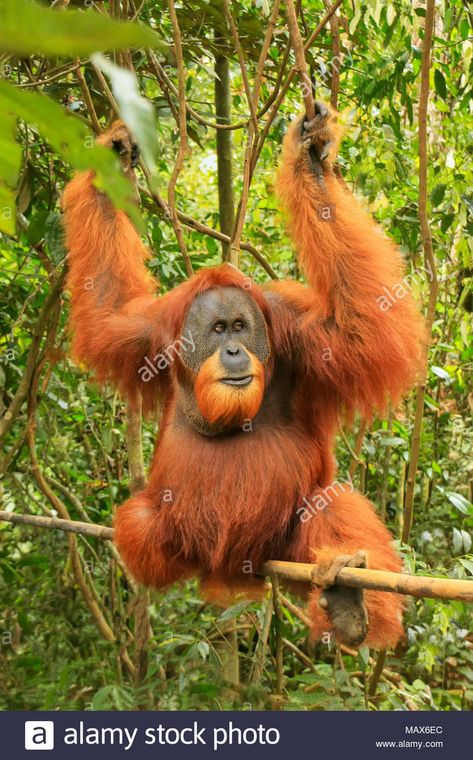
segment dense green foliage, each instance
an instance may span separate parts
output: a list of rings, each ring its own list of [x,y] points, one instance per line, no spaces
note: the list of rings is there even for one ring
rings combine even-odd
[[[68,357],[67,292],[48,301],[64,267],[59,198],[72,169],[93,166],[116,203],[126,204],[126,190],[110,153],[83,149],[95,116],[103,127],[114,115],[104,82],[88,58],[101,38],[103,50],[115,49],[115,63],[135,70],[139,91],[155,106],[157,145],[156,168],[149,185],[165,199],[179,144],[176,58],[168,4],[159,0],[64,4],[50,38],[47,25],[30,24],[28,3],[6,3],[10,34],[0,35],[0,142],[2,158],[0,173],[0,416],[24,392],[2,444],[0,465],[2,509],[44,515],[57,513],[57,498],[73,518],[109,525],[114,507],[127,497],[126,405],[111,391],[97,389]],[[266,709],[280,704],[274,694],[276,629],[297,648],[284,647],[284,709],[471,709],[473,705],[473,632],[471,606],[458,602],[409,599],[406,615],[407,637],[395,653],[390,653],[374,699],[367,698],[372,662],[365,647],[355,658],[325,644],[309,645],[305,625],[285,606],[282,620],[272,617],[267,646],[260,639],[271,601],[238,605],[222,614],[200,602],[196,583],[150,595],[151,637],[145,678],[130,678],[125,659],[132,656],[136,598],[107,544],[80,536],[75,547],[61,532],[0,524],[0,708],[5,709],[130,709],[140,706],[168,709]],[[437,4],[428,108],[428,210],[440,286],[434,321],[414,504],[414,522],[409,544],[400,546],[410,572],[465,578],[473,576],[473,471],[471,289],[473,224],[473,170],[471,165],[473,20],[462,0],[442,0]],[[408,266],[407,284],[425,310],[431,281],[424,263],[418,216],[418,103],[425,7],[402,0],[343,1],[337,14],[340,52],[334,60],[333,29],[327,24],[306,55],[319,97],[330,101],[333,71],[340,72],[338,107],[348,127],[339,160],[343,175],[403,250]],[[231,123],[247,123],[249,111],[239,61],[219,0],[193,0],[177,5],[185,71],[185,95],[194,112],[187,115],[188,151],[175,193],[177,209],[212,229],[219,229],[216,133],[201,121],[214,122],[214,58],[223,54],[231,63]],[[301,96],[295,79],[275,114],[263,106],[286,78],[293,63],[282,9],[264,69],[260,100],[260,129],[272,118],[251,183],[242,241],[257,248],[279,276],[300,276],[271,188],[281,140],[289,120],[301,109]],[[339,439],[337,454],[342,479],[353,469],[356,486],[379,506],[395,536],[401,535],[407,468],[416,404],[414,393],[387,419],[374,420],[361,439],[356,430]],[[186,277],[183,257],[171,221],[152,197],[141,176],[143,229],[153,253],[149,264],[165,291]],[[231,3],[251,85],[273,2],[244,0]],[[236,692],[225,688],[219,659],[218,630],[237,622],[242,684]],[[209,234],[182,227],[194,270],[221,261],[221,243]],[[232,130],[233,186],[237,204],[243,187],[243,166],[248,129]],[[322,0],[302,0],[301,30],[307,39],[327,10]],[[98,11],[139,21],[145,30],[87,32],[96,22],[113,22]],[[240,251],[240,268],[260,281],[268,276],[249,250]],[[84,600],[85,586],[116,639],[106,640]],[[144,429],[145,461],[149,461],[157,424],[149,420]],[[354,448],[360,439],[362,464],[356,466],[346,442]],[[73,7],[84,21],[78,26],[67,17]],[[83,80],[78,80],[77,55],[81,55]],[[15,49],[12,29],[22,29]],[[144,46],[155,44],[154,60]],[[159,81],[153,59],[164,74]]]

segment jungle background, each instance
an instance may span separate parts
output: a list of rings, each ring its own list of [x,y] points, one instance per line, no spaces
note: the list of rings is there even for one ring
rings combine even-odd
[[[286,4],[267,0],[191,0],[57,0],[48,3],[4,0],[0,2],[0,364],[1,510],[111,525],[113,510],[129,496],[129,440],[142,428],[113,390],[97,388],[69,356],[60,195],[73,170],[94,167],[100,185],[135,218],[153,254],[148,264],[165,292],[196,270],[228,258],[254,279],[301,277],[273,192],[274,172],[286,126],[304,107],[286,20]],[[403,251],[407,264],[406,283],[429,318],[432,336],[427,379],[400,406],[369,425],[341,431],[337,449],[341,480],[348,477],[374,502],[396,538],[410,573],[472,578],[473,471],[471,291],[473,218],[471,147],[473,14],[463,0],[436,1],[431,58],[423,52],[425,22],[435,3],[370,0],[304,0],[294,4],[316,95],[338,107],[347,128],[338,164],[345,179]],[[259,604],[241,602],[223,613],[202,603],[195,582],[150,594],[133,586],[109,541],[0,522],[0,709],[106,709],[467,710],[473,707],[473,636],[471,606],[455,601],[407,598],[405,640],[385,657],[362,647],[358,653],[309,642],[301,604],[283,591]],[[92,147],[91,135],[100,133],[119,112],[137,129],[146,163],[140,172],[141,211],[131,208],[113,154]],[[237,640],[240,677],[238,686],[226,663],[225,637]],[[153,419],[143,425],[144,462],[150,459],[157,426]],[[427,132],[422,133],[421,70],[427,75],[423,93]]]

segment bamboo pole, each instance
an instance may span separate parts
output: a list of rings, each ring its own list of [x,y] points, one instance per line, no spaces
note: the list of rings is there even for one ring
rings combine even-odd
[[[61,530],[74,533],[91,536],[104,540],[113,540],[113,529],[109,527],[78,521],[74,521],[53,517],[45,517],[28,514],[13,513],[0,510],[0,521],[5,521],[13,524],[28,525],[43,528]]]
[[[337,583],[343,586],[399,593],[412,596],[455,600],[473,603],[473,581],[411,575],[371,569],[346,567],[341,569],[337,576]],[[113,528],[77,521],[26,514],[13,513],[0,510],[0,521],[51,529],[55,529],[92,536],[104,540],[113,540]],[[272,560],[263,564],[262,574],[273,575],[292,581],[311,583],[317,568],[314,564]]]
[[[399,593],[418,597],[441,598],[473,602],[473,581],[410,575],[378,570],[345,567],[341,569],[337,576],[337,583],[343,586]],[[280,561],[269,561],[263,564],[263,572],[269,575],[276,574],[280,577],[294,581],[311,582],[316,566],[312,564]]]

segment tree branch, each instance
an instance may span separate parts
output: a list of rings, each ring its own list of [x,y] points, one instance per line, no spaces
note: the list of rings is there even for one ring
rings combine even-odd
[[[473,603],[473,581],[423,576],[416,576],[386,571],[343,567],[337,575],[337,584],[349,587],[371,589],[421,597],[458,600]],[[57,529],[96,537],[107,540],[113,540],[113,529],[94,524],[55,518],[51,518],[0,511],[0,521],[6,521],[15,524],[31,525],[36,527]],[[298,563],[275,560],[263,563],[262,574],[277,575],[282,578],[295,581],[311,583],[318,566],[307,563]]]
[[[253,162],[252,166],[254,166],[260,154],[272,124],[278,113],[282,102],[289,88],[296,73],[297,69],[293,68],[289,73],[284,83],[279,90],[278,94],[269,114],[264,127],[260,135],[257,147],[256,154],[253,158]],[[325,26],[342,2],[342,0],[336,0],[317,26],[304,45],[304,52],[309,50],[314,41],[320,34]]]
[[[187,151],[186,95],[186,81],[182,48],[181,35],[174,3],[174,0],[168,0],[168,7],[173,31],[174,45],[178,75],[179,117],[179,146],[177,158],[168,187],[168,200],[171,220],[183,258],[187,275],[192,277],[193,269],[187,249],[176,209],[175,190],[178,178],[182,168]]]
[[[259,129],[257,111],[264,69],[276,23],[279,10],[279,0],[275,0],[257,65],[253,90],[251,91],[239,38],[229,7],[228,0],[224,0],[225,12],[238,53],[242,75],[251,113],[251,118],[248,128],[247,141],[244,160],[243,175],[243,186],[232,235],[231,249],[237,256],[241,246],[241,238],[244,226],[251,182],[258,155],[258,133]]]
[[[46,299],[35,326],[25,366],[25,370],[16,392],[7,410],[0,421],[0,443],[15,421],[27,396],[31,381],[34,374],[37,359],[39,352],[44,330],[54,307],[58,300],[63,287],[65,276],[65,268],[64,268]]]
[[[340,54],[341,50],[340,45],[339,22],[336,12],[330,17],[330,23],[332,42],[331,78],[331,105],[334,109],[338,109],[338,99],[340,80]],[[325,7],[329,8],[329,0],[324,0]]]
[[[307,119],[312,119],[315,115],[315,110],[314,101],[312,93],[312,86],[305,57],[304,46],[298,24],[297,17],[293,0],[286,0],[286,11],[291,42],[295,54],[296,64],[302,87],[302,93],[305,109]]]
[[[86,80],[81,68],[81,63],[79,59],[75,59],[78,66],[76,73],[80,88],[90,116],[93,128],[96,135],[100,135],[102,131],[95,109],[90,91]]]

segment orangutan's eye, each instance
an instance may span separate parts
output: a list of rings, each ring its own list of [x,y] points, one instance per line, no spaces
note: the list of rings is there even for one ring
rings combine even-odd
[[[237,320],[234,322],[233,329],[236,331],[240,331],[242,330],[244,325],[242,320]]]
[[[214,326],[214,331],[218,333],[222,333],[225,332],[226,326],[224,322],[222,321],[218,321]]]

